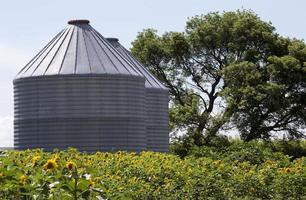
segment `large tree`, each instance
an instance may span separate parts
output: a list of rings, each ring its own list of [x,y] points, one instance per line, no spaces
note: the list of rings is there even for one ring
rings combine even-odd
[[[156,75],[169,89],[171,98],[170,119],[173,130],[187,131],[187,135],[191,135],[195,144],[200,145],[208,141],[210,137],[215,135],[230,122],[236,126],[244,139],[265,138],[271,131],[284,130],[297,135],[296,126],[306,122],[300,119],[304,117],[305,104],[298,106],[290,106],[290,99],[294,98],[296,94],[293,90],[305,95],[305,85],[288,81],[285,76],[300,76],[298,81],[304,78],[300,73],[303,66],[303,53],[300,46],[290,51],[293,47],[292,42],[279,36],[271,24],[263,21],[252,11],[243,11],[216,13],[210,13],[206,15],[196,16],[188,20],[184,32],[167,32],[160,36],[155,29],[147,29],[139,33],[136,39],[132,44],[132,53]],[[281,68],[293,64],[285,57],[294,53],[300,57],[293,61],[300,62],[298,71],[284,74]],[[279,111],[271,108],[263,109],[275,117],[272,122],[270,114],[266,117],[258,118],[258,114],[263,114],[251,110],[262,109],[278,101],[278,107],[286,107],[286,110]],[[263,103],[264,100],[270,99],[270,95],[263,97],[260,88],[264,88],[264,94],[275,94],[269,102]],[[285,123],[290,124],[290,128],[276,129]],[[279,96],[288,97],[286,101],[281,101]],[[296,100],[297,105],[303,102]],[[290,86],[295,83],[300,86]],[[304,42],[297,42],[303,46]],[[299,108],[299,115],[295,112]],[[293,124],[298,117],[299,121]],[[281,87],[285,84],[286,88]],[[279,94],[280,90],[284,92]],[[254,99],[258,101],[253,103]]]
[[[286,133],[289,138],[298,138],[305,137],[306,123],[306,69],[305,65],[306,59],[306,47],[303,41],[293,40],[288,46],[288,54],[280,57],[274,55],[267,58],[266,62],[256,63],[246,61],[241,63],[233,64],[224,70],[224,77],[228,86],[223,91],[227,101],[227,106],[234,109],[232,120],[240,132],[241,138],[247,141],[258,138],[269,139],[274,133]]]

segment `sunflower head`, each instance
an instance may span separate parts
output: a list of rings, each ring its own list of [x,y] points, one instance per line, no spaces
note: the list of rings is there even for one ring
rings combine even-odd
[[[32,159],[32,165],[35,166],[37,165],[37,162],[40,158],[40,156],[34,156]]]
[[[76,167],[76,164],[72,161],[68,161],[66,164],[66,168],[69,170],[71,170]]]
[[[296,170],[297,172],[301,172],[302,168],[301,167],[297,167]]]
[[[28,179],[29,178],[25,175],[20,176],[20,180],[19,178],[20,181],[19,182],[23,185],[25,185],[27,183]]]
[[[91,179],[89,179],[89,187],[94,187],[95,186],[95,182]]]
[[[60,160],[59,154],[57,153],[53,155],[53,159],[56,163],[57,162]]]
[[[291,171],[291,169],[290,168],[286,168],[285,171],[286,173],[290,173]]]
[[[46,170],[53,170],[57,168],[57,164],[55,159],[50,159],[45,163],[44,168]]]

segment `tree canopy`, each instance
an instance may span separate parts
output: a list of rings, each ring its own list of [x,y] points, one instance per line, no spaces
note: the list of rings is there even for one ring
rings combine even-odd
[[[285,38],[277,34],[272,24],[264,21],[251,11],[245,10],[241,11],[220,13],[216,12],[193,17],[188,20],[184,32],[166,32],[160,36],[155,29],[146,29],[139,33],[136,39],[132,44],[132,53],[156,75],[169,89],[171,100],[170,105],[170,124],[173,131],[185,131],[195,144],[200,145],[208,141],[212,137],[218,134],[223,130],[237,129],[244,140],[260,139],[269,139],[273,133],[285,133],[291,137],[300,137],[305,136],[306,113],[306,47],[304,42],[300,40]]]

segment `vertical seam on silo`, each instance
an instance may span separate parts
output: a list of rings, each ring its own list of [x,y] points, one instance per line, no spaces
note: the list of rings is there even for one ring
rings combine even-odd
[[[127,132],[126,136],[127,135],[126,147],[124,147],[128,149],[130,147],[129,144],[130,135],[129,130],[130,123],[129,120],[130,120],[129,117],[126,121]],[[125,84],[125,89],[128,93],[129,91],[129,85],[131,84]],[[128,97],[127,102],[128,100],[128,105],[130,105],[130,98],[131,97],[127,96]],[[131,109],[130,107],[129,109]]]
[[[64,29],[54,37],[45,47],[28,62],[17,74],[17,76],[24,70],[26,71],[22,72],[25,73],[31,68],[32,64],[36,62],[36,61],[46,50],[56,39],[64,30]],[[25,70],[25,69],[27,66],[29,67]]]
[[[45,74],[49,68],[52,62],[57,55],[58,52],[65,40],[71,29],[72,28],[67,28],[69,29],[65,32],[67,32],[64,37],[59,46],[56,50],[56,51],[53,56],[43,74],[44,76]]]
[[[88,37],[90,36],[86,34],[88,33],[85,33],[89,39],[89,41],[93,47],[94,50],[96,54],[101,65],[104,70],[105,73],[107,73],[106,69],[104,65],[99,56],[94,44],[93,43],[91,37]]]
[[[89,65],[90,73],[92,73],[91,65],[89,56],[86,42],[84,35],[85,35],[85,27],[83,31],[82,29],[83,33],[82,35],[84,42],[85,48],[87,56],[88,63]]]
[[[79,34],[78,27],[76,27],[76,46],[75,61],[74,74],[76,74],[77,63],[78,51],[78,40]]]
[[[31,75],[33,75],[37,69],[38,69],[40,65],[46,57],[54,47],[57,43],[61,37],[62,37],[65,32],[65,29],[57,39],[54,44],[53,44],[51,48],[46,54],[43,58],[38,64],[36,68],[34,70]]]
[[[66,57],[67,52],[71,43],[72,37],[73,37],[74,29],[73,27],[72,29],[71,36],[68,42],[67,47],[62,60],[58,74],[60,74],[61,71],[63,66],[64,61]]]
[[[39,119],[38,112],[39,114],[39,106],[37,106],[36,114],[35,127],[36,135],[37,139],[37,143],[40,143],[39,132],[38,127],[39,125],[37,120]],[[36,104],[39,105],[39,101],[38,98],[39,94],[38,90],[39,91],[36,86],[35,84],[36,98]]]
[[[106,52],[102,46],[102,45],[98,42],[102,40],[98,37],[100,40],[97,40],[96,36],[97,37],[95,32],[92,32],[93,35],[95,39],[105,54],[116,69],[118,72],[119,74],[120,72],[116,66],[113,62],[112,60]]]

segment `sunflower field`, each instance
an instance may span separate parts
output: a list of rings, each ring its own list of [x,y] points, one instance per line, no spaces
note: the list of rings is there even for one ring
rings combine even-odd
[[[222,159],[204,156],[196,156],[192,155],[181,158],[173,154],[157,153],[150,152],[132,153],[123,152],[86,154],[73,149],[63,151],[45,152],[40,149],[21,151],[2,151],[0,155],[0,199],[93,199],[215,199],[306,199],[306,159],[302,157],[291,160],[289,156],[275,156],[268,159],[263,159],[256,163],[231,157],[230,159]]]

